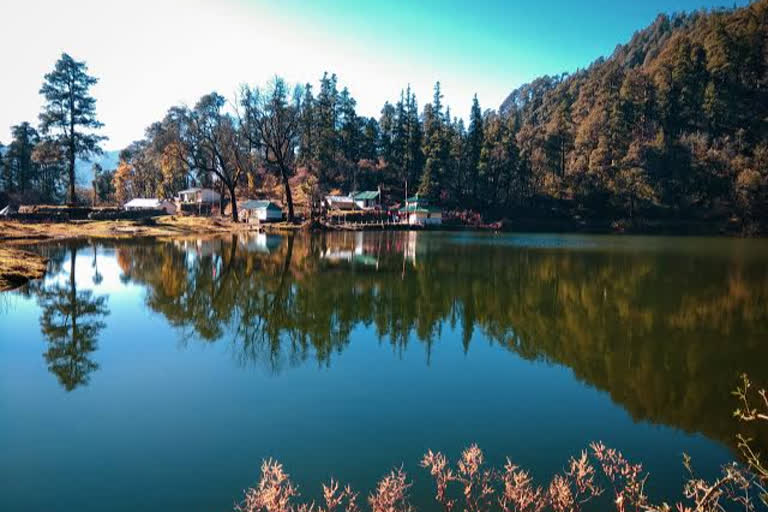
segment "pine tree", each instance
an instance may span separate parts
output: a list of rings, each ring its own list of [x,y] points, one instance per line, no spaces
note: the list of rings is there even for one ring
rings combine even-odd
[[[434,88],[433,102],[425,106],[424,115],[424,127],[425,137],[424,146],[425,164],[418,190],[421,196],[434,200],[440,200],[443,193],[447,174],[448,139],[446,137],[445,122],[442,106],[442,95],[438,81]]]
[[[406,102],[404,92],[401,90],[400,98],[395,107],[395,117],[392,140],[392,163],[391,167],[396,176],[398,182],[403,183],[407,178],[406,172],[407,164],[406,160],[407,138],[407,129]]]
[[[11,128],[12,140],[8,147],[7,153],[4,158],[6,170],[4,187],[6,191],[24,194],[30,190],[30,186],[37,177],[37,167],[32,157],[34,149],[39,141],[38,133],[28,122],[24,122]]]
[[[312,160],[314,153],[315,104],[312,92],[312,86],[308,82],[304,87],[304,95],[300,107],[300,126],[298,155],[300,164],[306,165]]]
[[[338,147],[337,132],[338,101],[337,80],[335,73],[329,77],[327,73],[324,73],[321,83],[320,91],[315,103],[315,114],[314,143],[315,159],[318,165],[318,177],[321,184],[327,186],[335,179],[336,153]]]
[[[405,164],[405,176],[407,181],[414,184],[421,175],[424,163],[424,156],[422,151],[423,137],[421,124],[418,113],[418,107],[415,95],[410,90],[409,85],[406,96],[406,133]]]
[[[380,131],[379,124],[375,118],[360,118],[362,135],[360,151],[360,158],[374,162],[376,162],[378,158],[378,146],[380,138]]]
[[[360,157],[360,144],[362,137],[360,126],[355,108],[357,103],[350,93],[346,86],[339,95],[339,112],[338,116],[339,132],[339,147],[343,156],[349,164],[356,165]]]
[[[476,93],[473,98],[470,116],[470,122],[467,137],[467,178],[466,183],[471,188],[471,192],[474,202],[478,199],[477,195],[478,191],[480,156],[484,138],[484,130],[482,113]],[[467,192],[462,189],[459,193],[463,195]]]
[[[379,122],[379,140],[378,144],[380,156],[387,165],[392,165],[393,155],[393,141],[395,121],[395,107],[390,103],[386,101],[381,111],[381,116]]]
[[[66,157],[69,183],[69,201],[72,205],[75,201],[75,162],[78,157],[86,158],[92,155],[101,153],[100,142],[106,138],[91,131],[103,127],[102,123],[97,120],[95,106],[96,101],[89,93],[89,89],[99,81],[88,74],[85,62],[76,61],[65,52],[56,63],[53,71],[45,75],[45,80],[40,92],[45,97],[45,104],[40,116],[42,134],[56,133],[56,139],[61,146]]]

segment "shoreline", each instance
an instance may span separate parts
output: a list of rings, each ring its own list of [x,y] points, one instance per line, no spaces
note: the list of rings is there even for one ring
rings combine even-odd
[[[161,216],[139,220],[91,220],[60,222],[25,222],[10,220],[0,220],[0,292],[17,288],[30,280],[44,277],[47,260],[37,254],[18,248],[23,245],[79,239],[173,238],[244,233],[257,231],[276,234],[303,231],[309,232],[415,230],[423,231],[555,233],[634,235],[743,237],[743,233],[712,224],[700,223],[646,224],[619,229],[615,226],[607,223],[577,223],[536,219],[521,219],[517,221],[476,226],[452,224],[425,227],[370,224],[348,225],[333,225],[320,222],[313,223],[291,224],[284,222],[259,224],[236,223],[227,218],[182,216]],[[762,234],[751,235],[760,238]]]
[[[237,224],[225,219],[193,217],[159,217],[143,220],[96,220],[61,222],[34,222],[0,221],[0,292],[15,289],[33,279],[40,279],[46,275],[47,259],[33,252],[18,247],[33,244],[83,239],[175,238],[189,236],[216,235],[254,231],[254,226],[246,224]]]

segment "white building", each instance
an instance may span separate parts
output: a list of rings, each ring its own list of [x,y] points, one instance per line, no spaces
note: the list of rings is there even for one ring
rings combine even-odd
[[[440,208],[430,206],[428,202],[417,195],[407,199],[406,204],[400,211],[401,215],[405,218],[407,224],[418,226],[433,226],[442,224],[442,212]]]
[[[219,193],[211,189],[194,187],[178,192],[178,199],[181,203],[212,204],[218,203],[221,197]]]
[[[167,214],[172,215],[176,213],[176,205],[172,202],[167,200],[154,198],[135,198],[124,204],[124,209],[127,211],[150,210],[164,210]]]
[[[377,189],[376,191],[366,191],[356,192],[350,195],[353,200],[356,206],[360,209],[367,210],[376,208],[379,204],[380,193]]]
[[[283,214],[281,207],[271,201],[265,200],[247,200],[242,203],[239,208],[243,215],[243,219],[249,222],[253,222],[257,220],[261,222],[278,221],[282,220]]]

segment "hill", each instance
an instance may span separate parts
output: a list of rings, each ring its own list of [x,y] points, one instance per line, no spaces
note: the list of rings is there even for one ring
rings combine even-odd
[[[636,33],[628,43],[618,46],[610,57],[597,59],[588,68],[569,75],[544,76],[513,91],[498,109],[514,125],[521,159],[529,166],[536,195],[567,203],[583,217],[616,217],[655,219],[679,219],[740,224],[746,230],[764,230],[768,212],[768,0],[761,0],[743,8],[659,16],[650,26]]]
[[[93,179],[93,172],[92,167],[94,163],[98,163],[105,170],[112,170],[116,169],[119,161],[119,155],[120,151],[115,150],[113,151],[105,151],[100,155],[95,156],[88,160],[77,159],[75,166],[76,182],[78,186],[90,187]]]

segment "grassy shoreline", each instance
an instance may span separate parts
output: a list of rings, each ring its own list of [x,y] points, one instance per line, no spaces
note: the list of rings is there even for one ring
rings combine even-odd
[[[210,235],[254,231],[254,225],[240,224],[225,219],[193,217],[175,217],[171,216],[144,220],[127,220],[111,221],[107,220],[31,223],[12,221],[0,221],[0,292],[16,288],[31,280],[44,277],[46,269],[47,260],[35,253],[21,249],[17,246],[46,242],[87,238],[92,239],[111,239],[145,237],[156,238]]]
[[[284,222],[256,225],[234,222],[230,219],[217,217],[175,216],[162,216],[141,220],[94,220],[47,222],[25,222],[14,220],[0,221],[0,291],[16,288],[31,279],[44,277],[46,264],[44,259],[32,252],[19,250],[18,246],[46,242],[77,239],[164,238],[211,236],[260,230],[272,233],[287,233],[305,230],[333,231],[338,230],[379,230],[387,228],[376,225],[354,227],[316,223],[295,224]],[[564,223],[560,220],[536,221],[521,219],[517,221],[478,226],[445,224],[438,229],[457,231],[552,232],[635,234],[742,236],[731,230],[698,224],[662,227],[658,226],[630,227],[622,229],[606,224],[601,225]]]
[[[19,249],[6,247],[0,247],[0,292],[13,289],[18,287],[33,279],[38,279],[44,277],[47,265],[47,259],[31,252]]]

